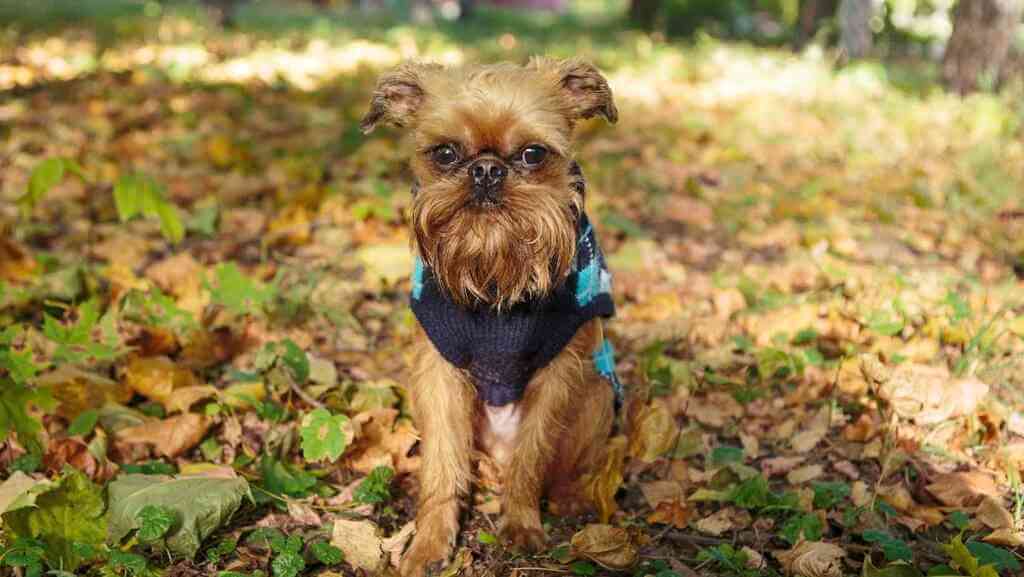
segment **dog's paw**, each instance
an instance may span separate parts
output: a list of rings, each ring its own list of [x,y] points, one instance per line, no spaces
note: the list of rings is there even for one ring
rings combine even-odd
[[[542,551],[545,547],[547,540],[546,534],[541,526],[529,526],[513,522],[508,522],[503,527],[500,534],[511,548],[526,553],[536,553]]]
[[[452,553],[453,546],[448,539],[427,533],[418,533],[414,538],[410,548],[406,551],[401,560],[399,574],[403,577],[425,577],[429,575],[436,575],[448,562]]]

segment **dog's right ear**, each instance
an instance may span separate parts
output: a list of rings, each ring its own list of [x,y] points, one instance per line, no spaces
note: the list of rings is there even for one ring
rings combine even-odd
[[[364,134],[368,134],[379,124],[383,123],[398,127],[406,126],[415,116],[426,96],[424,81],[426,75],[441,68],[440,65],[411,62],[402,64],[382,76],[378,81],[372,97],[369,110],[360,122],[360,128]]]

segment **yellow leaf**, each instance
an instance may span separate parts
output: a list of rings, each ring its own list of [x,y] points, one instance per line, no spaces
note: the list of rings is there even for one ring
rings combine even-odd
[[[678,426],[666,403],[660,399],[656,399],[642,409],[635,421],[635,425],[630,437],[629,454],[649,464],[675,446],[679,431]]]
[[[85,411],[99,408],[108,403],[122,404],[131,400],[132,392],[122,384],[97,374],[65,365],[36,379],[37,386],[49,387],[52,395],[57,402],[57,414],[70,421]]]
[[[594,471],[584,476],[581,481],[585,493],[596,505],[601,522],[605,523],[617,509],[617,504],[614,497],[623,481],[623,467],[626,451],[627,442],[625,436],[619,435],[609,440],[604,459]]]
[[[190,370],[178,366],[168,358],[161,357],[137,357],[131,360],[125,370],[125,383],[133,390],[150,399],[162,403],[171,411],[169,403],[175,389],[197,386],[198,382]]]
[[[244,409],[254,407],[255,403],[263,401],[267,395],[266,387],[262,381],[237,382],[227,387],[222,394],[222,399],[225,404],[233,408],[240,409]]]

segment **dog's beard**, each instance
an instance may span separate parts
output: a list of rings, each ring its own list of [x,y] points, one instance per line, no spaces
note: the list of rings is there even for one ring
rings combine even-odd
[[[506,187],[497,206],[478,206],[473,203],[471,195],[458,183],[442,181],[419,189],[413,204],[413,230],[420,255],[431,268],[440,287],[457,304],[469,307],[483,304],[500,310],[531,298],[544,296],[557,287],[569,274],[575,252],[577,199],[571,190],[561,191],[542,186],[518,184]]]

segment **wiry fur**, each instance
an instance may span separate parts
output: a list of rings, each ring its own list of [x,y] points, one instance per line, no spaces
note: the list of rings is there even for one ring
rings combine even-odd
[[[461,306],[504,308],[528,299],[541,297],[559,286],[569,273],[575,253],[576,218],[582,208],[569,176],[571,131],[577,120],[600,114],[613,123],[618,116],[606,81],[593,66],[580,62],[536,59],[525,66],[505,65],[445,69],[436,65],[405,64],[381,78],[361,127],[368,132],[381,122],[412,129],[416,152],[410,164],[418,183],[411,219],[415,247],[450,298]],[[472,482],[472,451],[478,447],[493,457],[503,471],[502,535],[516,547],[537,550],[545,541],[539,510],[541,495],[547,489],[553,511],[577,513],[582,499],[576,480],[598,460],[613,422],[612,389],[595,371],[589,359],[603,339],[600,319],[584,325],[558,357],[532,377],[521,400],[511,411],[514,430],[494,431],[467,373],[447,363],[420,329],[411,392],[414,417],[421,435],[420,493],[416,535],[399,568],[404,577],[422,576],[450,558],[457,535],[460,504]],[[430,155],[437,146],[454,142],[464,159],[488,156],[503,160],[510,169],[495,206],[473,203],[472,186],[464,162],[454,169],[437,165]],[[514,157],[527,145],[543,145],[550,153],[540,167],[515,166]]]

